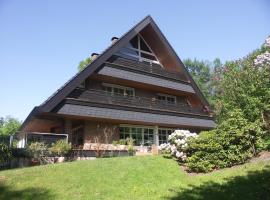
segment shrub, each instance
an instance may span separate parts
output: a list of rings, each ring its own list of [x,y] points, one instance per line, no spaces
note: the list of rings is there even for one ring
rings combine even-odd
[[[120,142],[115,140],[111,143],[115,146],[117,146],[119,143]]]
[[[67,155],[67,154],[71,149],[71,144],[69,143],[65,140],[59,140],[55,143],[53,143],[51,148],[49,149],[52,154],[55,155],[59,156],[63,156]]]
[[[128,149],[128,153],[133,155],[134,153],[134,139],[132,138],[128,138],[127,137],[126,142],[128,146],[127,151]]]
[[[159,147],[159,151],[160,149],[163,154],[169,154],[174,157],[180,162],[184,162],[186,159],[186,154],[185,152],[188,145],[188,140],[192,138],[196,138],[198,134],[194,133],[189,132],[191,131],[185,130],[175,130],[168,138],[168,143],[162,144]]]
[[[46,145],[42,142],[35,142],[31,143],[28,147],[27,145],[27,151],[30,157],[33,158],[34,161],[38,161],[41,164],[46,164],[47,162],[46,157],[50,155],[49,149],[48,149],[47,145]]]
[[[126,139],[120,139],[119,142],[120,145],[126,145],[127,143]]]
[[[246,120],[240,110],[236,109],[235,111],[230,112],[230,118],[222,122],[215,130],[202,132],[197,139],[190,141],[186,150],[187,154],[187,159],[186,163],[189,171],[202,172],[208,172],[217,169],[231,166],[243,163],[250,158],[255,155],[259,152],[259,148],[258,148],[261,144],[261,140],[263,133],[258,122],[251,123]]]
[[[7,163],[10,159],[11,159],[12,155],[11,151],[7,145],[3,143],[0,143],[0,165]]]

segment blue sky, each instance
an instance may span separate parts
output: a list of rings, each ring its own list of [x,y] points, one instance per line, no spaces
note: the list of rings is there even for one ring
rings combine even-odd
[[[76,73],[78,63],[93,52],[101,52],[109,45],[111,36],[120,36],[148,14],[152,16],[173,47],[181,58],[197,58],[211,61],[218,56],[223,61],[236,59],[244,56],[261,45],[270,33],[270,1],[260,0],[197,1],[193,0],[180,1],[142,0],[134,1],[118,0],[110,1],[100,0],[71,1],[65,0],[27,1],[0,0],[0,84],[1,88],[0,97],[0,116],[12,115],[23,121],[33,107],[41,103],[72,76]]]

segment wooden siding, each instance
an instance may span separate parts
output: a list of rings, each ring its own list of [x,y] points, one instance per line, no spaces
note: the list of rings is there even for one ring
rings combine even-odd
[[[207,116],[208,116],[209,113],[207,113],[203,112],[202,108],[193,108],[189,106],[185,103],[183,99],[181,101],[180,97],[176,103],[177,104],[167,104],[163,102],[158,100],[156,95],[152,96],[151,96],[147,98],[144,93],[140,94],[145,96],[136,96],[132,97],[117,95],[112,95],[105,92],[101,90],[88,90],[78,89],[69,95],[70,99],[71,98],[89,102],[94,102],[104,104],[117,105],[129,107],[141,108],[145,109],[165,111],[190,114]]]
[[[161,65],[153,63],[152,64],[145,62],[141,62],[137,60],[134,60],[121,57],[117,56],[113,56],[105,63],[110,66],[111,65],[119,67],[123,69],[136,71],[139,72],[143,72],[143,74],[147,74],[151,76],[156,76],[161,78],[170,79],[168,80],[178,81],[187,84],[189,84],[188,81],[185,81],[181,72],[177,71],[168,71],[168,69],[162,67]]]
[[[147,75],[142,74],[128,71],[115,68],[107,66],[105,66],[97,73],[99,74],[114,77],[131,81],[139,82],[147,84],[159,86],[164,88],[168,88],[185,92],[192,93],[196,93],[190,85],[172,81],[163,79],[161,78],[154,77]]]
[[[194,127],[207,128],[211,128],[215,127],[214,121],[210,119],[203,119],[186,117],[182,117],[171,115],[166,115],[149,113],[133,111],[116,109],[97,107],[86,106],[80,105],[65,104],[56,112],[59,114],[77,116],[81,116],[98,118],[103,119],[109,119],[120,120],[124,122],[127,121],[132,121],[136,123],[145,122],[154,124],[159,125],[170,125],[183,126]]]

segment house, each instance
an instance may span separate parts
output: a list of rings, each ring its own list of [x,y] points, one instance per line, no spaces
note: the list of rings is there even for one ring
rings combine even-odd
[[[120,38],[113,37],[111,45],[101,54],[92,54],[92,62],[83,70],[74,76],[42,104],[34,108],[24,122],[20,130],[20,146],[24,146],[26,142],[32,139],[47,140],[52,140],[56,137],[61,138],[68,138],[74,148],[90,150],[98,143],[106,143],[132,137],[135,141],[135,146],[150,146],[154,144],[158,145],[167,141],[168,135],[175,129],[186,129],[197,132],[212,129],[215,125],[207,101],[176,53],[151,17],[147,16]]]

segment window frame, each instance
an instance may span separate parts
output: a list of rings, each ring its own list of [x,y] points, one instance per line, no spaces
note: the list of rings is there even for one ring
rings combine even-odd
[[[160,93],[158,93],[157,96],[157,100],[162,102],[166,102],[164,103],[167,105],[177,105],[177,96],[171,95]],[[168,98],[173,98],[174,99],[174,103],[170,103],[167,99]],[[160,100],[159,97],[165,97],[165,101],[164,100]]]
[[[138,37],[137,43],[138,49],[133,47],[125,47],[128,49],[138,52],[138,56],[130,54],[127,55],[140,59],[139,60],[140,62],[145,61],[151,63],[149,64],[155,63],[161,65],[163,67],[156,56],[153,52],[153,50],[151,48],[144,39],[141,35],[142,34],[139,34],[135,36]],[[148,52],[141,49],[141,44],[140,46],[141,39],[149,49],[152,52]],[[145,54],[146,54],[150,56],[152,56],[157,60],[153,60],[145,58],[141,56],[143,52]]]
[[[174,132],[175,129],[169,128],[158,128],[158,133],[159,145],[160,145],[164,143],[169,143],[168,142],[168,138],[169,134],[168,131],[172,132],[170,134]],[[166,134],[166,138],[165,142],[164,141],[165,140],[160,140],[160,134],[161,136],[160,131],[166,131],[165,136]],[[163,141],[162,143],[161,141],[162,141]]]
[[[110,93],[111,95],[115,95],[119,96],[119,94],[114,94],[114,89],[120,89],[124,90],[124,95],[120,95],[120,96],[129,97],[135,97],[135,89],[133,88],[119,85],[107,83],[102,83],[102,87],[109,87],[113,89],[111,91]],[[133,95],[132,96],[127,94],[127,90],[129,90],[133,92]],[[104,90],[103,89],[103,88],[101,89],[106,92],[108,91]]]
[[[120,124],[119,127],[119,139],[123,139],[125,138],[120,138],[121,133],[120,132],[120,128],[125,128],[123,129],[129,128],[129,137],[130,137],[134,138],[131,136],[135,134],[132,132],[132,128],[141,129],[141,133],[139,134],[141,134],[140,139],[141,137],[140,145],[147,146],[149,146],[149,143],[148,145],[144,145],[146,144],[145,141],[145,129],[149,129],[148,130],[147,132],[149,133],[149,130],[152,129],[153,133],[153,137],[152,144],[156,143],[155,142],[155,140],[154,127],[152,126],[146,126],[132,125],[124,124]],[[137,146],[139,145],[134,145]],[[149,134],[148,135],[149,138]],[[125,134],[126,136],[126,133]],[[135,142],[136,144],[136,141]]]

